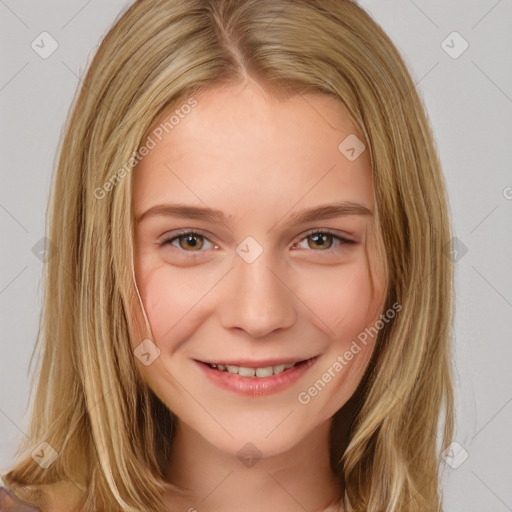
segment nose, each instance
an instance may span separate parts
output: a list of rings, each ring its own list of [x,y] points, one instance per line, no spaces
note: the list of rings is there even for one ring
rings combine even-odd
[[[276,330],[288,328],[294,324],[297,318],[296,309],[296,298],[293,292],[293,285],[282,278],[283,272],[276,271],[268,264],[272,263],[264,251],[255,261],[248,263],[236,255],[234,261],[234,267],[228,275],[229,283],[220,300],[220,313],[223,326],[228,329],[241,329],[253,338],[260,338],[268,335]]]

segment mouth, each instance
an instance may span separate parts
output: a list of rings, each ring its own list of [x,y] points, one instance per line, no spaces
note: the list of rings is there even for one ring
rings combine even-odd
[[[207,362],[196,360],[195,361],[208,379],[217,386],[225,390],[247,396],[263,396],[282,391],[290,387],[302,377],[315,363],[319,356],[315,356],[308,359],[280,359],[252,361],[248,360],[214,361]]]
[[[310,359],[300,361],[276,364],[277,365],[262,365],[258,366],[254,365],[248,365],[240,366],[232,364],[212,363],[206,362],[205,364],[214,370],[240,376],[246,378],[259,378],[259,379],[271,377],[288,371],[297,366],[307,363]]]

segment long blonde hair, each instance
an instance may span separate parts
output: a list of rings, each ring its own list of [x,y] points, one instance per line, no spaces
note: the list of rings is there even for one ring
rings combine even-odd
[[[32,405],[28,438],[19,445],[16,465],[3,477],[19,495],[30,496],[29,490],[68,481],[80,491],[83,511],[166,511],[160,497],[167,487],[164,476],[170,455],[175,418],[148,388],[138,371],[129,339],[139,335],[133,315],[141,316],[133,276],[133,238],[132,183],[129,162],[158,116],[208,88],[250,76],[291,95],[310,90],[331,95],[343,103],[366,138],[371,157],[375,195],[389,282],[385,309],[397,302],[403,306],[399,316],[379,333],[376,349],[364,378],[364,401],[354,416],[348,445],[339,458],[348,507],[355,511],[442,511],[439,483],[440,454],[451,441],[454,426],[451,339],[453,309],[452,262],[446,249],[450,239],[450,223],[444,182],[428,119],[407,68],[390,39],[363,9],[349,0],[138,0],[121,15],[102,42],[87,73],[68,120],[52,191],[48,237],[58,247],[46,263],[44,304],[35,352],[42,354],[32,384],[38,383]],[[55,461],[44,470],[30,454],[43,441],[59,453]],[[437,441],[440,417],[442,421],[441,447]]]

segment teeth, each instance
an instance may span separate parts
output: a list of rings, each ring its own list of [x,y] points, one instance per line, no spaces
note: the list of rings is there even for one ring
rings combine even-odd
[[[214,364],[210,362],[209,366],[220,371],[226,371],[232,374],[237,374],[243,377],[256,377],[260,378],[271,377],[272,375],[276,375],[285,371],[293,367],[296,363],[290,363],[258,368],[240,367],[233,365]]]
[[[273,371],[275,375],[280,373],[284,371],[285,369],[285,365],[283,364],[279,365],[278,365],[274,367],[273,366]]]
[[[271,366],[267,367],[261,368],[256,369],[255,373],[257,377],[269,377],[273,375],[273,367]]]
[[[253,377],[256,375],[256,371],[254,368],[240,367],[238,371],[238,374],[243,377]]]

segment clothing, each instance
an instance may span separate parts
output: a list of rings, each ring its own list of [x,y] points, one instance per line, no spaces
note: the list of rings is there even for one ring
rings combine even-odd
[[[39,508],[34,505],[27,502],[23,501],[16,496],[13,491],[8,488],[4,486],[0,486],[0,512],[41,512],[40,508]]]
[[[20,499],[16,496],[12,490],[5,486],[0,475],[0,512],[41,512],[41,509],[34,505]],[[337,512],[341,510],[341,503],[336,506],[329,507],[325,512]]]
[[[20,499],[16,496],[12,490],[6,487],[1,477],[0,478],[0,512],[41,512],[40,508],[39,508],[34,505],[24,501]]]

